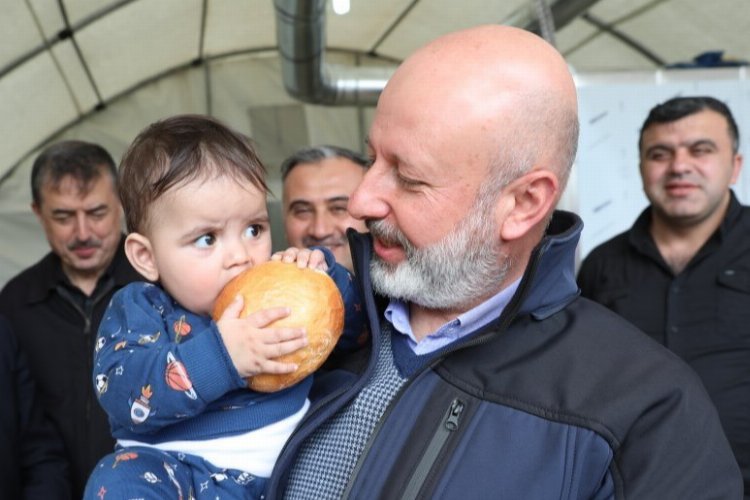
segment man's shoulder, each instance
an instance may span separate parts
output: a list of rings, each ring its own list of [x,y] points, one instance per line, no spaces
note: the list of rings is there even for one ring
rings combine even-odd
[[[11,278],[7,282],[0,291],[0,299],[4,302],[12,298],[16,300],[27,295],[33,286],[38,286],[42,283],[51,280],[53,275],[52,272],[55,266],[53,255],[50,251],[38,261],[30,266],[22,270],[17,274]]]
[[[577,334],[570,339],[575,351],[586,352],[594,358],[615,360],[623,366],[628,365],[632,369],[637,366],[644,370],[652,370],[663,374],[661,380],[670,384],[676,381],[684,381],[686,385],[700,385],[698,377],[684,360],[649,336],[628,320],[600,303],[583,296],[577,299],[572,306],[575,310],[574,315],[579,326]],[[652,383],[659,385],[654,379]]]
[[[634,390],[632,397],[636,400],[640,400],[639,392],[650,393],[657,398],[659,394],[704,392],[699,378],[684,360],[649,336],[629,321],[601,304],[584,297],[579,297],[569,306],[568,313],[575,318],[576,327],[568,329],[558,348],[570,355],[574,354],[580,362],[580,384],[584,385],[589,376],[600,382],[607,378],[608,394],[616,399],[615,395],[628,393],[629,388]],[[631,387],[637,380],[648,380],[649,389]],[[561,373],[572,368],[561,366]],[[591,386],[591,391],[596,391],[596,383]]]
[[[631,248],[629,242],[633,229],[631,228],[618,234],[594,247],[585,258],[584,261],[590,261],[613,258],[620,258],[623,254],[631,252]]]
[[[709,404],[700,380],[685,362],[623,318],[600,304],[580,296],[553,316],[541,321],[530,316],[517,320],[511,329],[463,352],[459,351],[444,362],[451,378],[478,390],[497,402],[514,401],[532,413],[559,422],[575,423],[615,437],[615,442],[625,440],[632,424],[646,408],[687,397],[693,399],[696,408],[706,411]]]
[[[110,307],[117,306],[127,306],[142,305],[157,306],[172,305],[173,301],[166,291],[159,286],[153,283],[140,280],[142,281],[133,281],[118,289],[113,295],[110,305]]]
[[[741,205],[737,212],[737,216],[732,222],[732,226],[734,230],[741,231],[744,237],[750,237],[747,231],[750,227],[750,205]],[[726,216],[729,217],[729,214]]]
[[[593,290],[598,289],[602,284],[602,275],[618,274],[623,268],[623,263],[634,253],[634,249],[630,242],[631,229],[621,233],[592,249],[582,261],[577,274],[577,281],[583,296],[591,296]]]

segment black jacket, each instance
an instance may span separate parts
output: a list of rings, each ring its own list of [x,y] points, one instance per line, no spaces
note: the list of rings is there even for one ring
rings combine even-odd
[[[618,235],[592,250],[582,264],[578,277],[582,295],[600,303],[622,316],[682,358],[697,372],[718,410],[721,421],[744,476],[746,498],[750,498],[750,207],[742,206],[733,194],[727,212],[719,228],[679,274],[675,275],[662,257],[650,233],[651,209],[647,208],[638,218],[631,229]]]
[[[19,347],[17,341],[5,319],[0,316],[0,392],[2,399],[0,406],[0,499],[51,500],[62,500],[70,498],[67,462],[64,457],[62,440],[53,425],[45,417],[35,391],[35,386],[30,374],[25,354]]]
[[[69,282],[63,273],[59,257],[51,252],[34,265],[23,271],[8,282],[0,293],[0,311],[10,322],[21,346],[28,356],[31,373],[38,386],[43,408],[62,436],[65,444],[65,453],[70,465],[73,498],[81,498],[89,474],[98,460],[106,454],[112,452],[114,444],[106,415],[99,405],[91,383],[94,343],[101,318],[114,292],[128,283],[143,278],[128,264],[122,240],[112,263],[99,281],[95,291],[83,307],[72,298],[75,292],[62,284]]]

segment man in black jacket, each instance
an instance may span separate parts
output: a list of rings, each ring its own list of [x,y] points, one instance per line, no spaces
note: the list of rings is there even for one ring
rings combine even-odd
[[[0,311],[10,322],[21,346],[28,356],[32,375],[39,387],[42,405],[64,440],[66,457],[70,466],[73,498],[80,498],[90,471],[101,457],[114,449],[106,414],[99,406],[91,382],[92,361],[98,325],[113,292],[139,277],[124,256],[121,227],[122,211],[116,189],[116,167],[110,155],[101,146],[79,141],[64,141],[46,148],[34,162],[31,179],[32,207],[42,226],[52,250],[38,262],[11,279],[0,293]]]
[[[743,473],[746,498],[750,498],[750,287],[750,208],[741,206],[729,187],[737,180],[742,166],[737,125],[728,107],[716,98],[703,96],[674,98],[654,107],[643,124],[639,140],[640,168],[644,189],[650,203],[630,229],[594,249],[583,262],[577,278],[584,296],[601,303],[624,317],[684,359],[697,372],[718,410],[722,424]]]

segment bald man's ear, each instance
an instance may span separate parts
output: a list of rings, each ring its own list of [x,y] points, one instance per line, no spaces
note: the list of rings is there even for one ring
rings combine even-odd
[[[126,237],[125,244],[125,252],[128,259],[134,268],[143,276],[148,280],[154,282],[158,280],[159,275],[150,241],[147,237],[138,233],[131,233]]]
[[[554,173],[548,170],[534,170],[522,176],[509,184],[504,190],[501,200],[505,199],[507,203],[506,209],[502,211],[507,215],[500,219],[500,236],[503,241],[512,241],[523,237],[544,221],[553,208],[558,198],[559,181]]]

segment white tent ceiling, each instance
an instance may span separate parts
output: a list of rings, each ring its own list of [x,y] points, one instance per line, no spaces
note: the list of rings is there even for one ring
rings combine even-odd
[[[0,243],[0,285],[11,275],[40,257],[48,248],[29,209],[28,166],[41,145],[63,137],[76,137],[102,143],[117,158],[141,127],[158,118],[174,113],[195,112],[215,115],[254,137],[274,179],[279,159],[296,148],[312,143],[333,142],[359,150],[372,114],[371,106],[325,106],[298,102],[283,89],[274,0],[3,0],[0,12],[0,154],[0,229],[5,236]],[[653,71],[668,64],[690,61],[704,51],[724,51],[726,59],[750,59],[750,0],[546,0],[556,17],[555,43],[576,73]],[[443,33],[478,24],[499,23],[527,26],[535,21],[541,0],[351,0],[351,12],[336,16],[327,5],[325,19],[326,62],[349,66],[394,66],[418,46]]]

